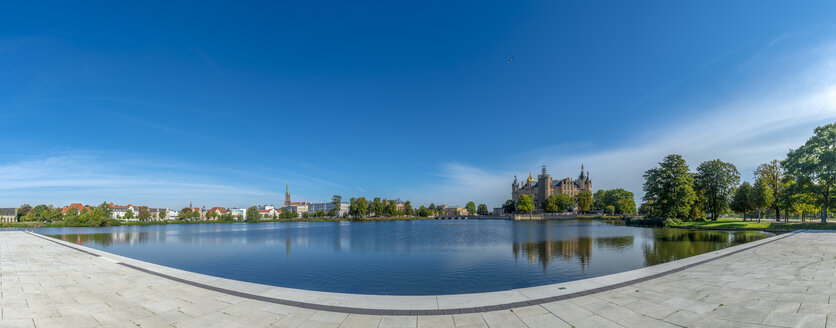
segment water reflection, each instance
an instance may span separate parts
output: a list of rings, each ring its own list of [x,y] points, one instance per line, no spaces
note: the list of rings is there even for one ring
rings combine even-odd
[[[518,222],[499,220],[457,220],[453,221],[323,222],[244,224],[220,224],[86,228],[42,228],[37,232],[75,243],[154,263],[221,277],[279,286],[337,292],[415,295],[481,292],[527,287],[606,275],[683,258],[767,237],[768,233],[639,228],[625,226],[619,222],[585,221],[560,221]]]
[[[518,258],[520,252],[524,253],[530,263],[540,263],[545,271],[548,264],[553,258],[558,257],[568,260],[577,260],[582,270],[586,267],[589,262],[593,242],[592,238],[586,237],[570,240],[558,240],[554,241],[513,243],[513,250],[515,258]]]

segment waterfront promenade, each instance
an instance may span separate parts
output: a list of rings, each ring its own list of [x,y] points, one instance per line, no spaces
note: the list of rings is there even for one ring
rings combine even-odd
[[[384,296],[325,293],[273,287],[221,279],[154,265],[22,232],[0,232],[0,327],[165,327],[238,327],[598,327],[673,327],[677,326],[714,327],[778,326],[836,327],[836,299],[831,303],[831,293],[836,292],[836,232],[803,232],[787,234],[630,272],[574,282],[491,293],[437,296]]]

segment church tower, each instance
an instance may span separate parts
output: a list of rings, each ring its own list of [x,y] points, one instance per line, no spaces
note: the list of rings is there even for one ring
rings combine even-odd
[[[286,206],[290,205],[291,201],[289,189],[289,184],[286,184],[285,202],[285,206]]]

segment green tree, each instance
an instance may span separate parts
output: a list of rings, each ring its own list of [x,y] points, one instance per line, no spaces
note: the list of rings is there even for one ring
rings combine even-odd
[[[772,197],[774,200],[778,200],[782,199],[782,195],[785,187],[784,182],[784,171],[779,160],[775,159],[768,163],[760,164],[754,172],[755,175],[755,179],[763,179],[772,193]],[[780,219],[780,208],[781,202],[777,201],[773,201],[772,207],[775,212],[776,221]]]
[[[746,214],[754,210],[754,205],[750,197],[752,194],[752,187],[748,182],[744,182],[736,189],[730,206],[733,211],[740,213],[742,213],[744,222],[746,219]]]
[[[260,214],[257,207],[255,206],[250,206],[246,211],[246,222],[252,223],[261,221],[260,220]]]
[[[333,195],[332,198],[332,204],[334,205],[335,209],[335,215],[333,216],[338,216],[341,210],[342,198],[342,196],[338,195]]]
[[[410,201],[406,201],[405,203],[404,201],[404,214],[408,216],[412,216],[414,215],[414,211]]]
[[[479,204],[476,211],[476,214],[481,215],[487,215],[489,214],[487,205],[485,204]]]
[[[643,176],[645,180],[643,187],[645,194],[643,198],[643,202],[652,204],[650,216],[658,218],[686,218],[690,211],[690,207],[696,196],[693,187],[694,183],[693,178],[685,161],[680,155],[672,154],[665,157],[663,161],[659,163],[659,167],[648,170]]]
[[[759,210],[771,207],[774,201],[772,197],[773,194],[769,187],[767,182],[763,179],[758,179],[753,186],[750,195],[750,199],[755,208]]]
[[[524,213],[529,213],[535,209],[531,196],[525,194],[521,194],[523,195],[520,195],[519,200],[516,204],[515,206],[516,210],[521,212]]]
[[[178,217],[177,219],[182,221],[183,220],[189,219],[193,217],[192,213],[193,211],[191,207],[183,207],[179,212]]]
[[[375,197],[371,203],[369,205],[369,214],[375,216],[379,216],[381,215],[383,211],[385,206],[379,197]]]
[[[366,217],[368,210],[370,206],[368,202],[364,196],[359,198],[351,198],[350,204],[349,213],[353,218],[358,219]]]
[[[65,215],[65,219],[74,218],[75,218],[80,215],[79,210],[73,207],[70,207]]]
[[[128,209],[122,217],[122,219],[128,221],[134,219],[135,216],[134,215],[133,211],[130,209]]]
[[[382,202],[384,205],[383,210],[384,216],[391,217],[396,216],[397,209],[395,200],[390,200]]]
[[[615,210],[615,206],[611,205],[606,205],[604,211],[605,213],[611,215],[615,214],[616,208]]]
[[[636,212],[636,206],[635,201],[633,197],[628,197],[626,198],[621,198],[617,200],[614,206],[616,212],[619,213],[628,215]]]
[[[593,201],[593,196],[591,192],[585,191],[580,191],[575,197],[575,201],[579,212],[586,213],[590,211]]]
[[[510,214],[516,212],[516,205],[514,201],[509,199],[505,203],[502,207],[504,211],[506,214]]]
[[[431,203],[428,208],[429,211],[432,216],[436,216],[436,214],[438,210],[435,204],[433,203]]]
[[[430,213],[429,209],[423,205],[421,205],[417,211],[417,215],[420,217],[428,217]]]
[[[543,210],[547,212],[553,213],[569,211],[573,208],[574,202],[571,196],[567,194],[551,194],[543,203]]]
[[[165,220],[166,218],[166,210],[160,210],[158,213],[158,218],[161,220]]]
[[[28,215],[31,210],[32,212],[33,207],[28,204],[23,204],[18,208],[17,213],[17,219],[23,221],[27,221],[23,218]]]
[[[605,202],[606,194],[606,190],[597,190],[593,195],[592,204],[592,208],[596,210],[604,210],[606,206]]]
[[[830,194],[833,186],[836,181],[836,139],[836,122],[816,128],[812,137],[803,145],[797,149],[789,151],[787,157],[781,164],[787,176],[791,177],[801,185],[804,190],[818,194],[822,200],[821,223],[826,223],[830,205]]]
[[[705,208],[707,213],[711,213],[711,220],[716,221],[720,214],[724,213],[728,208],[735,188],[738,184],[740,179],[740,174],[733,164],[720,161],[719,158],[701,163],[697,169],[697,174],[695,178],[695,187],[700,190],[705,198]]]
[[[468,212],[469,215],[474,215],[472,214],[476,213],[476,205],[473,201],[469,201],[466,205],[465,208]]]
[[[151,217],[151,213],[147,207],[143,206],[139,208],[138,219],[142,221],[150,221]]]

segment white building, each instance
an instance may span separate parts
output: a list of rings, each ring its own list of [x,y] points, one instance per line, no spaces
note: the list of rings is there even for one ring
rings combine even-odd
[[[316,212],[321,211],[328,212],[335,208],[335,204],[329,202],[327,203],[312,203],[307,205],[307,212]],[[339,212],[337,216],[342,216],[347,213],[348,213],[350,205],[349,203],[344,202],[340,204],[340,208]]]
[[[300,214],[300,215],[308,212],[309,210],[309,204],[302,204],[298,205],[290,205],[286,206],[286,210],[293,212]]]

